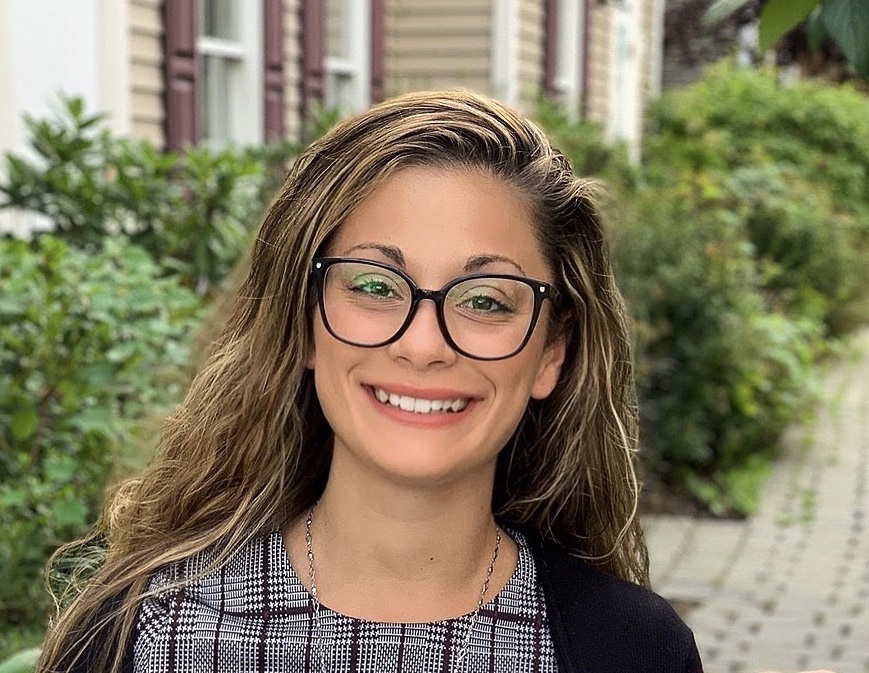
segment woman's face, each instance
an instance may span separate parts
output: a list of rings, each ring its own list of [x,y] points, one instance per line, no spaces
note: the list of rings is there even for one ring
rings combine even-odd
[[[515,430],[530,398],[545,398],[554,389],[565,354],[562,341],[545,348],[545,330],[552,304],[545,300],[536,327],[524,350],[504,360],[482,361],[462,356],[448,345],[440,330],[432,301],[422,301],[408,329],[398,340],[385,346],[365,348],[344,343],[327,332],[318,307],[314,316],[314,347],[306,365],[313,370],[319,402],[335,434],[334,453],[357,465],[403,483],[434,485],[450,483],[471,475],[490,475],[499,452]],[[507,273],[553,282],[540,251],[525,204],[514,190],[495,178],[471,170],[416,167],[400,170],[381,183],[338,230],[326,255],[369,259],[401,267],[423,289],[439,289],[453,279],[468,273],[464,268],[471,257],[487,256],[499,258],[474,268],[473,273]],[[420,413],[401,409],[402,395],[405,408],[428,409],[423,400],[461,400],[462,411]],[[390,393],[398,408],[377,398]]]

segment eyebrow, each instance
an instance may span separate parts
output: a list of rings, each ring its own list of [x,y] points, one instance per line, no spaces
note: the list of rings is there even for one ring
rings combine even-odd
[[[524,269],[515,261],[506,256],[495,254],[486,253],[469,257],[464,265],[464,272],[469,273],[473,272],[490,263],[499,262],[510,264],[518,269],[522,275],[526,275]],[[366,242],[354,246],[346,250],[344,256],[355,250],[377,250],[397,265],[405,269],[407,268],[405,257],[399,247],[370,242]]]

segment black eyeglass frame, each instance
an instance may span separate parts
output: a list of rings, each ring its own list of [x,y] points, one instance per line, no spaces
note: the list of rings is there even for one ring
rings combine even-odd
[[[549,299],[555,304],[559,293],[550,283],[518,275],[493,273],[476,273],[455,278],[439,290],[421,289],[405,271],[390,264],[369,259],[352,257],[315,257],[312,261],[311,274],[316,281],[319,308],[324,325],[329,333],[338,340],[351,345],[366,348],[375,348],[385,346],[398,340],[408,329],[422,300],[428,299],[434,302],[440,331],[448,345],[457,352],[469,358],[484,361],[493,361],[505,359],[516,355],[526,346],[536,327],[544,300]],[[525,283],[532,288],[534,297],[533,313],[527,332],[518,347],[507,355],[492,357],[481,357],[469,353],[457,345],[451,336],[446,325],[444,302],[451,289],[460,283],[479,278],[490,278],[511,279]],[[394,335],[387,340],[374,344],[360,344],[341,337],[334,331],[329,323],[325,306],[325,274],[332,265],[343,262],[362,263],[385,269],[403,279],[412,290],[411,304],[406,318]]]

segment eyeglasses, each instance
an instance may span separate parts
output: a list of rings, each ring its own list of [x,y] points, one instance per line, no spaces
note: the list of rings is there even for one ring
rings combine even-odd
[[[358,258],[318,257],[313,260],[312,273],[316,281],[320,311],[325,327],[333,337],[351,345],[374,348],[389,344],[400,338],[410,325],[421,300],[428,299],[434,302],[440,329],[447,343],[460,354],[476,360],[497,360],[512,357],[524,348],[533,332],[545,299],[556,300],[556,291],[549,283],[511,274],[471,274],[454,279],[439,290],[420,289],[403,270],[389,264]]]

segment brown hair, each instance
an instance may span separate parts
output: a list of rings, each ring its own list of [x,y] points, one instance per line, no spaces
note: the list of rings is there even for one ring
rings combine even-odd
[[[500,455],[492,506],[497,517],[556,542],[614,575],[648,586],[648,556],[636,515],[638,486],[633,464],[637,443],[637,415],[629,330],[623,301],[614,280],[602,226],[591,199],[591,182],[574,177],[570,164],[535,125],[501,103],[468,91],[413,93],[392,99],[338,125],[299,156],[261,227],[250,257],[250,269],[222,328],[184,400],[164,423],[157,456],[141,477],[125,482],[107,502],[101,519],[89,537],[58,550],[57,559],[93,544],[106,548],[103,561],[93,577],[51,625],[37,671],[65,670],[89,643],[97,654],[90,668],[96,673],[119,672],[124,648],[151,575],[160,568],[208,548],[214,552],[213,571],[250,539],[286,524],[307,509],[323,490],[331,457],[332,433],[320,408],[305,356],[312,338],[311,262],[354,208],[387,176],[405,167],[423,165],[456,166],[484,171],[514,186],[530,205],[540,245],[562,299],[547,330],[566,336],[567,354],[555,391],[543,400],[531,400],[512,438]]]

